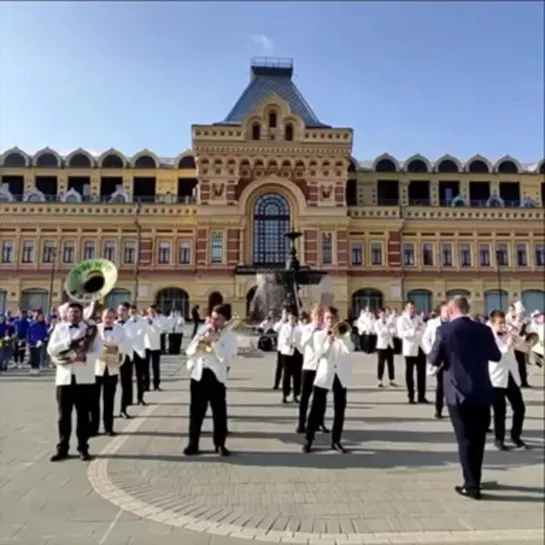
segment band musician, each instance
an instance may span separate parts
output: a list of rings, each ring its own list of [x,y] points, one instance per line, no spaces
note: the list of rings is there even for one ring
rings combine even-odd
[[[58,429],[59,441],[57,445],[56,452],[51,458],[52,462],[60,461],[68,458],[70,437],[72,429],[72,412],[75,406],[77,418],[76,434],[77,438],[77,449],[82,460],[86,461],[90,460],[88,440],[90,436],[90,413],[95,393],[95,365],[101,350],[101,340],[98,336],[90,343],[87,351],[79,351],[71,352],[65,363],[56,363],[56,396],[58,408]],[[83,320],[83,308],[81,304],[73,302],[68,305],[67,316],[68,321],[57,324],[52,333],[47,349],[49,355],[54,362],[59,361],[63,354],[69,352],[75,340],[83,340],[90,325]]]
[[[134,360],[131,336],[131,327],[128,325],[129,317],[130,304],[126,302],[119,305],[117,312],[117,324],[123,327],[125,335],[125,348],[124,359],[119,371],[119,379],[121,388],[120,403],[120,417],[126,419],[131,418],[128,412],[128,407],[133,404],[133,390]]]
[[[105,309],[102,314],[102,322],[97,326],[99,335],[102,342],[102,351],[96,362],[95,367],[96,393],[91,411],[91,436],[99,435],[100,417],[100,402],[101,396],[103,405],[102,416],[104,431],[108,436],[116,436],[113,429],[114,417],[114,402],[121,365],[125,362],[127,348],[125,331],[123,326],[115,322],[116,315],[114,309]]]
[[[230,456],[229,452],[225,445],[227,433],[227,421],[226,388],[228,369],[238,350],[236,334],[226,327],[227,321],[231,316],[231,309],[229,304],[221,304],[213,308],[207,324],[200,328],[186,349],[187,361],[187,368],[190,374],[189,442],[183,453],[188,456],[200,454],[199,441],[203,422],[209,403],[211,407],[213,423],[213,439],[216,452],[223,456]]]
[[[287,311],[287,322],[282,324],[278,332],[278,350],[282,363],[283,368],[282,399],[282,403],[288,403],[288,397],[293,390],[293,401],[298,404],[301,387],[301,369],[298,365],[298,353],[297,348],[299,343],[300,329],[297,320],[297,316],[295,311],[291,309]]]
[[[316,351],[318,362],[314,383],[312,403],[308,419],[306,433],[306,442],[303,448],[304,453],[311,452],[315,434],[322,422],[327,400],[327,394],[329,390],[333,391],[334,416],[331,440],[331,448],[339,452],[345,453],[346,449],[341,445],[341,439],[344,423],[347,398],[347,388],[350,377],[350,362],[348,356],[354,349],[350,336],[351,336],[351,328],[347,327],[347,332],[342,336],[335,330],[335,326],[338,322],[338,310],[333,307],[327,307],[323,314],[324,327],[313,334],[313,343]]]
[[[394,324],[387,315],[385,310],[381,310],[377,319],[374,324],[374,332],[376,336],[377,366],[377,371],[378,387],[383,388],[383,378],[386,365],[387,366],[389,382],[391,386],[396,386],[395,381],[394,350],[394,336],[396,333]]]

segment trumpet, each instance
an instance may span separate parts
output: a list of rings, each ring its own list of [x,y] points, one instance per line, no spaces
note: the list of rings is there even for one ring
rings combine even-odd
[[[213,349],[211,344],[217,340],[216,330],[213,329],[212,326],[208,326],[208,328],[199,336],[197,344],[197,350],[207,353],[211,353]]]
[[[345,321],[341,321],[334,324],[331,330],[332,335],[338,338],[343,338],[350,334],[352,330],[352,327],[349,322]]]

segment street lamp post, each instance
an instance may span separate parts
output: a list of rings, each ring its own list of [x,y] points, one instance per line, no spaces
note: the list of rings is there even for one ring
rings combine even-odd
[[[141,226],[139,221],[139,217],[141,209],[141,202],[138,202],[135,211],[135,216],[134,223],[137,230],[136,257],[134,272],[134,298],[133,296],[134,305],[137,305],[138,301],[139,282],[140,266],[140,258],[141,236],[142,231]]]
[[[50,275],[49,298],[48,304],[49,308],[48,310],[50,311],[53,305],[53,293],[56,270],[57,250],[55,246],[52,250],[52,257]]]
[[[497,279],[498,287],[499,303],[500,309],[504,308],[503,300],[502,279],[502,274],[501,265],[502,267],[501,258],[501,252],[497,249],[495,253],[496,261],[496,265]]]

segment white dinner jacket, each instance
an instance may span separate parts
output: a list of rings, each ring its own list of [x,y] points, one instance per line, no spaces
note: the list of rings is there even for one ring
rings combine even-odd
[[[122,364],[128,349],[132,352],[127,346],[125,330],[123,326],[119,324],[113,324],[111,331],[104,331],[105,325],[101,322],[98,326],[99,335],[102,342],[117,346],[120,352],[124,357],[120,359]],[[103,376],[107,367],[109,376],[119,375],[119,365],[114,365],[108,364],[101,359],[102,351],[95,364],[95,376]]]
[[[230,367],[231,362],[236,356],[238,351],[237,338],[235,333],[231,331],[226,331],[222,334],[220,333],[219,340],[212,344],[212,352],[208,353],[198,349],[199,339],[210,327],[207,325],[202,325],[186,349],[187,360],[186,367],[190,374],[190,378],[196,381],[200,381],[202,377],[203,369],[208,368],[213,372],[219,382],[226,384],[227,380],[227,368]]]
[[[127,339],[127,344],[131,346],[133,352],[137,353],[143,359],[146,355],[146,343],[145,339],[147,331],[149,327],[147,320],[141,317],[129,317],[125,323],[124,327]],[[133,357],[132,352],[129,356],[132,361]]]
[[[102,345],[100,335],[98,335],[90,350],[87,354],[85,362],[75,362],[56,366],[56,373],[55,384],[58,386],[64,386],[71,385],[73,375],[77,384],[95,384],[95,367],[96,361],[100,354],[102,349]],[[70,323],[64,322],[58,323],[53,330],[47,348],[47,352],[52,358],[56,357],[62,352],[69,349],[72,339],[79,331],[87,329],[87,324],[83,321],[79,323],[77,328],[71,327]]]
[[[499,362],[489,361],[489,372],[492,385],[496,388],[507,388],[509,375],[511,374],[516,384],[520,387],[521,381],[518,366],[515,356],[513,347],[508,347],[505,340],[501,337],[491,328],[497,344],[502,356]]]
[[[344,338],[332,338],[327,335],[327,330],[323,329],[315,333],[314,338],[321,352],[319,357],[314,385],[324,389],[331,390],[333,385],[336,374],[343,388],[348,388],[351,375],[351,367],[349,358],[349,354],[353,351],[354,347],[351,341],[348,337]]]
[[[372,326],[371,317],[370,313],[362,313],[356,321],[356,326],[358,330],[358,335],[370,334]]]
[[[394,348],[393,338],[395,334],[395,327],[393,323],[389,319],[385,318],[384,324],[382,320],[383,319],[379,318],[375,321],[374,328],[374,332],[377,336],[376,349],[379,350],[384,350],[388,348]]]
[[[398,335],[402,340],[402,355],[406,357],[414,357],[418,356],[424,330],[424,323],[421,317],[416,314],[412,319],[408,314],[404,313],[399,318],[397,323],[398,329]]]
[[[145,348],[154,351],[161,350],[161,334],[167,330],[168,323],[164,317],[156,316],[155,318],[147,317],[143,318],[146,322],[148,327],[147,328],[144,337]]]
[[[318,362],[323,352],[322,347],[317,340],[317,334],[323,329],[322,327],[316,328],[312,323],[306,325],[301,329],[300,340],[300,351],[303,355],[303,364],[302,369],[309,371],[316,371],[318,366]]]
[[[421,345],[422,349],[426,355],[430,355],[435,340],[438,328],[442,325],[441,317],[439,317],[428,320],[426,327],[422,336]]]
[[[296,348],[298,348],[300,343],[299,338],[301,334],[300,328],[298,324],[293,325],[286,323],[282,324],[278,332],[277,347],[278,351],[283,355],[288,356],[293,356]]]

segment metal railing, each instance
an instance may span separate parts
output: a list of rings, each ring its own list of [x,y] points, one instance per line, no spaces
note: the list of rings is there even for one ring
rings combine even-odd
[[[59,195],[44,195],[44,201],[32,197],[28,200],[24,201],[24,195],[12,195],[14,201],[2,200],[0,195],[0,202],[24,202],[37,204],[41,202],[50,203],[54,203],[77,204],[81,203],[90,204],[110,204],[114,205],[135,203],[136,204],[197,204],[197,198],[193,196],[180,196],[169,194],[160,194],[153,196],[130,196],[128,201],[124,201],[122,195],[116,196],[112,201],[112,195],[93,196],[82,196],[81,200],[69,199],[63,201]]]

